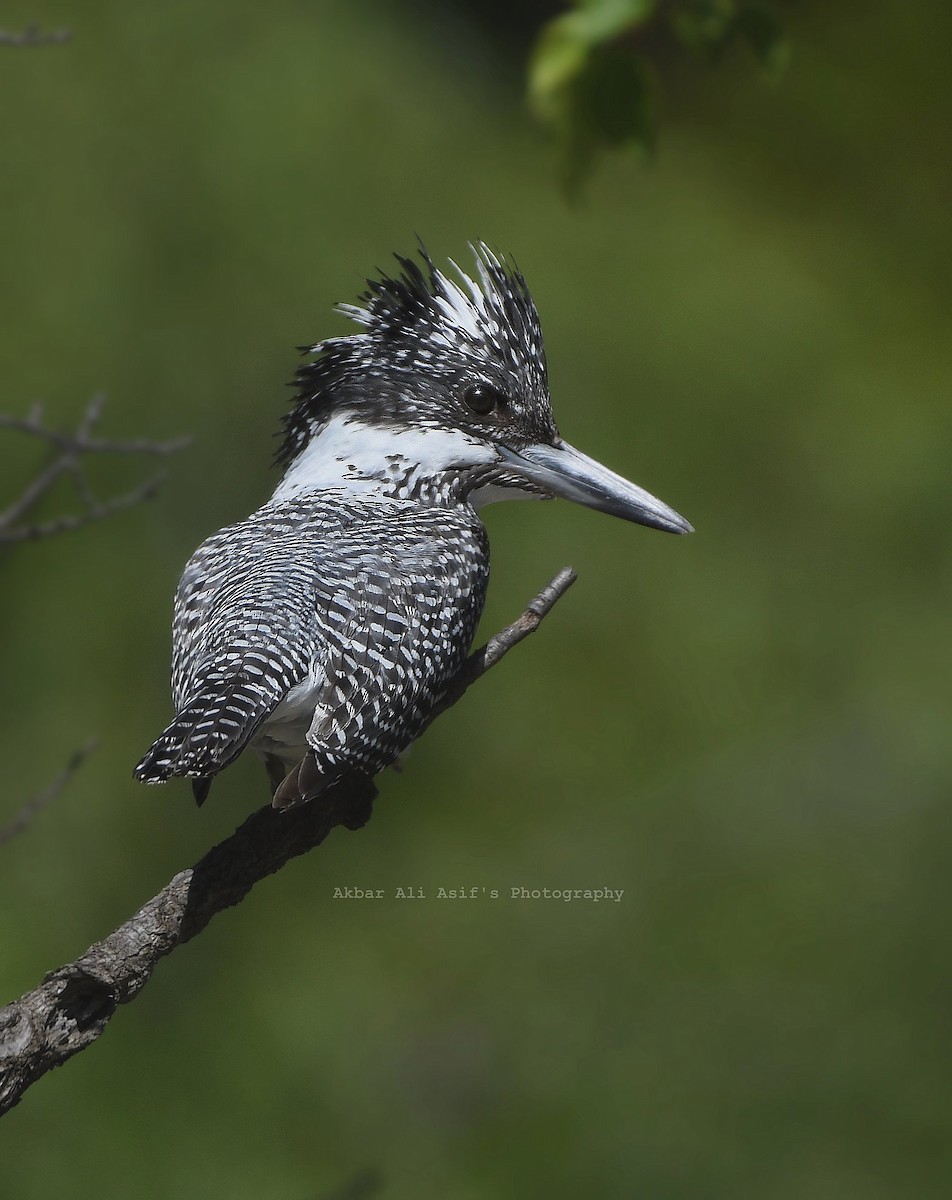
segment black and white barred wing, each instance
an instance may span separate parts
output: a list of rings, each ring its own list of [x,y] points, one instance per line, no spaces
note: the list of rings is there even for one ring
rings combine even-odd
[[[371,599],[360,598],[352,607],[354,613],[339,627],[328,631],[329,652],[321,668],[322,681],[314,697],[313,715],[307,731],[307,742],[323,775],[331,776],[347,765],[356,765],[374,772],[390,762],[413,740],[448,681],[459,667],[473,631],[460,626],[467,621],[468,596],[450,595],[436,580],[359,573],[357,579]]]
[[[372,551],[355,547],[353,537],[341,542],[338,569],[322,578],[316,619],[325,624],[324,639],[327,650],[310,704],[311,720],[306,732],[308,755],[303,793],[320,790],[350,766],[374,773],[394,760],[419,732],[467,653],[483,604],[486,576],[485,541],[481,527],[462,521],[458,539],[447,536],[446,523],[455,521],[444,510],[388,522],[389,543],[367,522],[365,534]]]
[[[307,672],[313,656],[310,639],[314,602],[313,568],[301,538],[282,525],[266,540],[259,522],[253,519],[220,531],[203,544],[189,562],[177,590],[173,626],[173,659],[172,690],[177,715],[135,769],[136,778],[153,783],[177,776],[205,779],[221,770],[242,751],[266,718]]]
[[[348,626],[344,640],[331,639],[320,685],[313,696],[312,719],[306,732],[307,744],[294,755],[290,771],[274,794],[274,805],[281,808],[313,799],[350,770],[357,769],[372,776],[394,761],[419,733],[465,657],[482,604],[482,590],[445,592],[433,581],[393,577],[378,582],[386,591],[376,596],[369,624]],[[264,748],[274,753],[271,723],[263,731]],[[373,594],[379,584],[372,576],[363,580]]]

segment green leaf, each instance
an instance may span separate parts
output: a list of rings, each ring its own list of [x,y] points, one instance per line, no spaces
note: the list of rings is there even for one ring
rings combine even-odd
[[[630,52],[609,46],[594,51],[585,70],[576,83],[576,104],[581,121],[604,143],[612,146],[634,141],[648,149],[653,142],[654,129],[647,76],[641,60]]]
[[[669,18],[671,26],[679,40],[691,49],[712,54],[719,53],[731,36],[738,14],[736,0],[684,0],[674,8]]]
[[[649,77],[642,59],[613,45],[592,50],[584,69],[574,81],[570,96],[567,117],[561,126],[563,183],[570,194],[575,195],[598,150],[629,143],[648,151],[654,146],[655,112]]]
[[[568,14],[578,21],[582,35],[593,46],[632,32],[647,22],[655,13],[659,0],[576,0],[576,12]]]
[[[586,69],[590,53],[600,46],[636,30],[652,17],[658,0],[576,0],[577,8],[553,19],[545,25],[534,47],[529,63],[529,98],[533,110],[545,120],[558,120],[566,104],[565,92]]]
[[[574,193],[599,149],[631,143],[647,151],[653,148],[656,124],[652,77],[646,54],[651,42],[636,36],[667,26],[681,43],[715,61],[734,40],[747,41],[765,70],[777,75],[785,60],[786,46],[779,21],[767,0],[632,0],[573,0],[574,7],[545,24],[533,50],[529,67],[529,103],[534,112],[553,129],[561,144],[563,182]]]
[[[737,18],[736,25],[738,31],[751,47],[762,67],[773,77],[779,76],[785,67],[788,59],[789,49],[782,26],[776,14],[767,6],[757,3],[749,3],[744,5]]]
[[[529,99],[531,107],[542,119],[556,124],[564,119],[570,100],[570,92],[573,82],[584,70],[591,47],[579,29],[575,13],[569,13],[550,21],[544,28],[533,50],[529,66]]]

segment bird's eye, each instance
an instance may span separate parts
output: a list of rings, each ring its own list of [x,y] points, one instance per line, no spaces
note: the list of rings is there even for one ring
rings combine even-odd
[[[485,383],[479,383],[471,386],[464,392],[463,399],[467,406],[475,413],[481,415],[488,415],[499,407],[504,407],[508,401],[508,397],[500,389]]]

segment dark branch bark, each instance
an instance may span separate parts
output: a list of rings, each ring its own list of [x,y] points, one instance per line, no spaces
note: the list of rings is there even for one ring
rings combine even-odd
[[[147,982],[159,960],[202,931],[215,914],[240,902],[257,882],[321,843],[336,826],[357,830],[370,818],[376,788],[370,778],[354,775],[328,791],[319,801],[281,812],[268,806],[252,814],[232,835],[209,851],[195,866],[179,873],[129,920],[74,961],[49,973],[38,987],[0,1010],[0,1114],[9,1110],[38,1078],[97,1040],[119,1006],[132,1000]],[[469,686],[499,662],[507,652],[532,632],[577,577],[571,568],[566,568],[535,598],[519,618],[469,657],[450,689],[441,712],[459,700]]]

